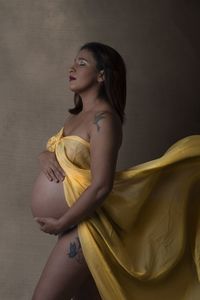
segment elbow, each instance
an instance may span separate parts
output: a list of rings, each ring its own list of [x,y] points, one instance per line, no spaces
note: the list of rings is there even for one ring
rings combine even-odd
[[[113,187],[113,181],[111,184],[107,185],[104,186],[106,194],[107,193],[108,194],[112,191]]]
[[[94,197],[91,198],[93,199],[92,201],[95,209],[100,206],[101,206],[104,201],[108,196],[112,189],[112,188],[104,184],[100,185],[97,185],[93,183],[94,184],[91,184],[89,188],[94,196]]]
[[[113,185],[108,185],[104,183],[105,184],[91,184],[91,188],[92,188],[97,191],[97,192],[103,196],[106,196],[112,191]]]

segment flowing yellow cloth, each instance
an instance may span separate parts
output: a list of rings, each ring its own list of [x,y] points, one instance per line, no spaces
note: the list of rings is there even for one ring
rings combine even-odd
[[[132,167],[121,171],[116,171],[113,189],[103,203],[87,221],[81,222],[78,226],[78,233],[85,258],[103,300],[200,300],[200,135],[191,135],[177,141],[159,158]],[[67,174],[63,183],[64,190],[67,203],[71,207],[81,194],[91,183],[90,160],[90,143],[78,136],[63,136],[63,128],[49,139],[46,146],[49,151],[55,152],[58,162]]]

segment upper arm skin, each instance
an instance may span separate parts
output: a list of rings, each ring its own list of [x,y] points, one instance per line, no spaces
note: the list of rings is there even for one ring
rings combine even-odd
[[[105,190],[105,192],[109,192],[112,190],[117,161],[118,156],[118,152],[122,142],[122,127],[120,119],[115,115],[110,112],[106,111],[102,111],[100,112],[96,112],[93,118],[90,133],[90,145],[91,169],[92,181],[91,186]]]

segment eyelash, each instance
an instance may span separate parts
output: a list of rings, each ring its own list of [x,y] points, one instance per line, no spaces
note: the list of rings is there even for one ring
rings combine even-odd
[[[78,65],[81,66],[85,66],[86,64],[82,61],[83,62],[78,62]]]

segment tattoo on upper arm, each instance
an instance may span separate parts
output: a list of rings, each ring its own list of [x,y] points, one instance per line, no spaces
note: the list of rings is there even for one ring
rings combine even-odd
[[[99,112],[101,113],[97,113],[94,118],[95,118],[94,122],[93,123],[97,125],[97,131],[101,130],[100,129],[100,127],[98,123],[101,119],[105,118],[105,112]]]

